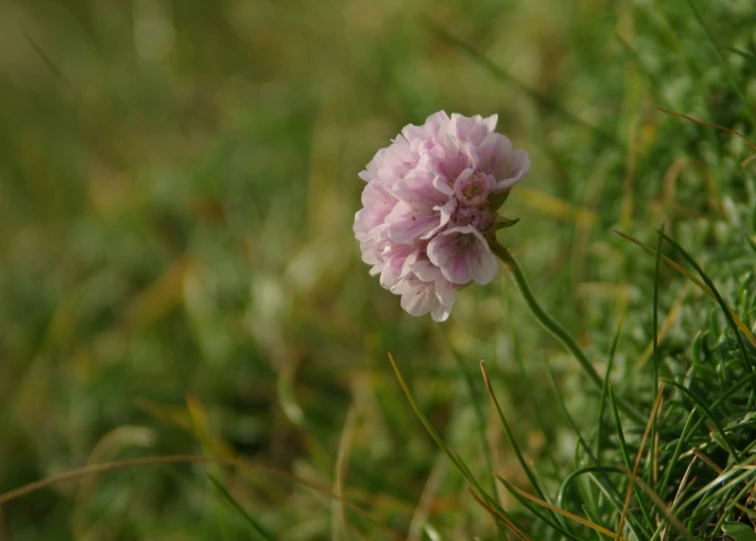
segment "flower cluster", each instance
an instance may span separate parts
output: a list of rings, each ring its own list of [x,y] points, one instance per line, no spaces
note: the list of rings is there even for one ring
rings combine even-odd
[[[526,151],[514,150],[508,137],[494,131],[498,117],[467,117],[454,113],[450,117],[442,111],[428,117],[423,126],[407,125],[387,148],[380,149],[360,176],[367,183],[362,194],[363,208],[355,214],[354,233],[361,246],[363,262],[372,265],[371,274],[380,274],[380,285],[401,297],[401,307],[412,315],[419,316],[430,312],[435,321],[446,320],[456,299],[456,290],[472,281],[485,285],[492,280],[497,270],[497,263],[486,238],[496,229],[513,222],[497,218],[497,211],[512,186],[524,176],[530,166]]]

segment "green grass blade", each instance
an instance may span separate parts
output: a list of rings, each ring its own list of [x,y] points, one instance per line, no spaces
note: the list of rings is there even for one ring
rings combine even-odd
[[[603,386],[603,380],[598,374],[589,359],[568,331],[545,311],[534,296],[522,269],[511,251],[500,244],[494,239],[489,239],[489,246],[491,250],[507,268],[512,278],[516,283],[521,294],[531,312],[541,325],[560,341],[564,347],[570,351],[588,376],[599,389]],[[645,423],[645,417],[628,402],[621,397],[617,397],[618,403],[624,413],[640,424]]]
[[[541,488],[535,476],[527,464],[517,443],[514,437],[493,390],[488,374],[485,367],[485,363],[481,361],[480,365],[487,390],[495,409],[507,440],[511,447],[515,455],[517,460],[527,477],[533,488],[542,500],[547,501],[549,500]],[[558,517],[554,516],[554,520],[559,521]]]
[[[222,496],[249,524],[256,533],[259,538],[268,541],[274,541],[275,539],[260,523],[256,521],[228,491],[219,480],[210,474],[205,474],[208,478]]]
[[[711,495],[716,493],[723,489],[726,490],[734,484],[738,484],[746,477],[749,472],[742,473],[742,470],[731,468],[723,473],[700,489],[691,495],[684,501],[680,501],[679,505],[675,505],[669,510],[680,513],[686,509],[697,500],[701,500],[703,505],[706,504],[702,502],[710,501]]]
[[[660,272],[661,254],[663,240],[664,224],[662,224],[658,241],[655,262],[653,297],[652,322],[653,329],[652,336],[653,366],[653,395],[657,397],[659,386],[659,372],[660,362],[659,358],[658,327],[659,281]],[[650,441],[653,442],[649,447],[649,468],[647,468],[646,482],[653,487],[655,456],[655,445],[652,444],[656,439],[657,423],[653,422],[651,425]]]
[[[717,298],[708,286],[685,269],[669,258],[661,254],[662,260],[669,266],[685,277],[693,283],[707,295],[716,301]],[[734,322],[755,348],[756,346],[756,337],[754,337],[749,328],[739,319],[735,313],[727,309]],[[612,231],[627,240],[639,246],[650,253],[655,255],[656,251],[639,240],[616,229],[612,229]]]
[[[457,366],[458,373],[462,376],[469,400],[474,410],[481,447],[487,467],[491,477],[491,493],[496,494],[496,481],[490,449],[486,435],[485,416],[480,402],[476,399],[479,393],[476,392],[474,382],[470,373],[453,347],[443,326],[436,325]]]
[[[622,498],[616,487],[608,478],[604,469],[583,437],[574,420],[567,409],[563,399],[556,383],[553,372],[548,361],[544,359],[551,384],[561,410],[568,423],[578,439],[579,446],[582,447],[588,457],[596,468],[601,486],[605,489],[610,501],[618,510],[622,508]],[[642,524],[638,523],[634,516],[630,516],[628,523],[635,536],[642,539],[643,536],[638,537],[639,534],[638,529],[645,529]]]
[[[732,316],[729,308],[714,284],[708,276],[692,257],[681,246],[662,231],[657,230],[660,235],[671,245],[692,265],[699,275],[709,288],[716,298],[732,330],[735,335],[745,363],[748,365],[751,371],[756,370],[746,347],[742,336]]]
[[[673,470],[672,465],[677,462],[687,441],[688,434],[695,432],[698,423],[693,424],[695,417],[696,408],[693,408],[690,413],[686,421],[672,455],[669,461],[669,465],[666,469],[664,476],[660,485],[659,492],[663,494],[666,490],[669,484]]]
[[[734,510],[738,502],[743,501],[744,497],[749,493],[756,482],[756,476],[748,481],[745,486],[735,496],[724,499],[724,501],[728,502],[720,517],[719,521],[715,525],[711,535],[710,540],[715,541],[718,537],[719,531],[724,529],[723,528],[725,521],[730,517],[730,513]],[[753,539],[756,541],[756,533],[754,533],[753,528],[749,528]]]
[[[618,324],[610,349],[606,373],[604,377],[604,383],[601,392],[601,397],[599,403],[598,423],[596,440],[596,456],[600,461],[602,448],[604,417],[605,406],[607,401],[607,396],[609,388],[609,378],[613,365],[622,325],[622,320]]]
[[[684,426],[673,454],[669,463],[675,463],[678,459],[687,443],[687,439],[690,434],[695,434],[707,417],[699,417],[694,423],[696,407],[691,412]],[[715,410],[721,405],[727,402],[735,392],[751,382],[756,381],[756,373],[747,376],[722,393],[711,405],[711,410]],[[670,480],[672,469],[668,467],[660,487],[659,492],[664,493]]]
[[[546,424],[541,413],[541,409],[537,404],[532,381],[526,369],[515,327],[510,324],[510,338],[514,357],[518,368],[519,374],[535,419],[545,441],[549,441],[550,437],[546,429]],[[546,445],[546,454],[555,475],[558,475],[559,470],[559,466],[551,446]],[[506,311],[508,320],[512,322],[511,300],[508,294],[505,296],[506,302]],[[509,282],[505,282],[506,286],[509,287]]]
[[[707,418],[711,421],[722,440],[723,443],[729,453],[735,458],[737,462],[740,462],[741,458],[739,453],[732,444],[726,434],[721,425],[707,405],[704,400],[691,390],[680,384],[670,380],[669,383],[682,391],[687,396],[693,400],[698,408],[703,411]]]
[[[697,21],[704,31],[716,53],[718,58],[728,77],[733,88],[737,94],[743,106],[746,110],[747,115],[756,130],[756,117],[751,109],[747,100],[736,80],[734,75],[721,50],[717,42],[708,29],[700,13],[692,0],[686,0]]]
[[[501,476],[497,475],[498,479],[513,496],[525,507],[538,518],[560,533],[564,536],[575,541],[582,541],[576,535],[568,530],[560,520],[556,520],[557,515],[552,509],[546,508],[555,520],[553,520],[540,511],[536,505],[521,495],[514,487],[514,486]],[[549,503],[542,498],[543,502]],[[563,519],[565,517],[559,517]]]
[[[756,62],[756,54],[734,47],[728,46],[721,47],[722,48],[738,55],[742,57],[751,62]]]
[[[504,510],[498,502],[495,497],[485,491],[458,454],[452,451],[445,443],[428,419],[422,412],[414,398],[408,386],[391,353],[389,353],[388,357],[399,383],[414,412],[438,447],[444,452],[449,459],[463,476],[484,498],[486,502],[490,506],[513,523],[516,524],[509,513]]]
[[[609,395],[610,403],[617,433],[620,451],[623,461],[628,472],[633,471],[633,465],[624,435],[624,433],[613,389],[609,388]],[[636,493],[636,498],[647,526],[652,529],[653,521],[643,499]]]

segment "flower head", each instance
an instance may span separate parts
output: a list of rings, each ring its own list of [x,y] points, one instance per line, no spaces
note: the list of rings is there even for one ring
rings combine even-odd
[[[371,274],[380,274],[380,285],[401,297],[401,306],[412,315],[419,316],[430,312],[435,321],[446,320],[456,299],[456,290],[472,281],[485,285],[492,280],[498,265],[487,240],[497,226],[515,222],[497,219],[497,210],[513,185],[523,178],[531,164],[525,150],[514,150],[511,141],[504,135],[494,132],[498,115],[467,117],[454,113],[450,117],[442,111],[429,116],[423,126],[407,125],[387,148],[380,149],[359,176],[367,183],[362,194],[363,208],[355,214],[354,233],[361,246],[362,260],[371,265]]]

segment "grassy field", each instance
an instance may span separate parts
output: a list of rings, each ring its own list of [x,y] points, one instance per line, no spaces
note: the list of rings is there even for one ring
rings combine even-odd
[[[195,540],[518,539],[607,539],[620,528],[624,539],[756,541],[754,375],[756,365],[756,173],[756,112],[756,7],[752,0],[415,0],[252,0],[14,1],[0,3],[0,495],[30,482],[95,464],[134,459],[138,463],[96,475],[75,475],[0,503],[0,540]],[[364,184],[356,175],[402,128],[442,109],[470,115],[499,113],[499,129],[530,154],[533,166],[502,209],[521,223],[500,233],[499,241],[515,253],[540,302],[576,339],[607,383],[595,387],[569,352],[540,327],[503,269],[491,285],[464,288],[447,323],[407,315],[362,262],[351,228]],[[415,414],[388,359],[392,353],[419,410],[453,452],[451,462]],[[148,456],[189,455],[245,461],[245,465],[153,463]],[[507,489],[506,482],[590,522],[588,527]],[[484,358],[506,426],[493,406],[478,368]],[[642,423],[616,411],[614,397],[623,397],[642,413]],[[648,245],[651,253],[612,231],[613,227]],[[657,247],[681,272],[652,253]]]

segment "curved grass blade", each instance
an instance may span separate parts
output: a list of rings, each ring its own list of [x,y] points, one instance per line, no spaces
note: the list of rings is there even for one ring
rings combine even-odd
[[[485,361],[480,361],[480,367],[488,393],[498,416],[508,442],[512,449],[519,464],[526,475],[531,485],[542,499],[546,499],[544,494],[531,470],[527,464],[511,431],[511,429],[505,417],[493,390],[485,365]]]
[[[702,410],[712,423],[719,434],[728,452],[735,457],[736,461],[740,463],[741,459],[739,452],[732,445],[722,427],[704,401],[697,395],[679,383],[670,380],[669,383],[682,391],[696,403],[696,406]]]
[[[749,481],[742,490],[737,493],[734,497],[730,497],[724,500],[724,501],[728,502],[724,509],[718,522],[716,523],[712,533],[712,539],[715,539],[718,534],[719,530],[723,528],[725,522],[739,501],[743,501],[743,499],[756,483],[756,477],[755,477]],[[752,538],[756,538],[756,532],[755,534],[752,527],[751,530]]]
[[[669,266],[689,280],[697,286],[707,295],[713,299],[717,300],[716,296],[708,286],[674,261],[664,255],[660,255],[661,259]],[[756,339],[748,327],[731,309],[725,307],[732,318],[736,325],[751,343],[756,348]],[[612,228],[612,231],[627,240],[639,246],[650,253],[656,255],[657,251],[635,238],[616,229]]]
[[[477,395],[472,377],[454,348],[447,334],[442,326],[438,325],[442,337],[456,363],[458,371],[461,375],[465,385],[469,400],[473,407],[478,427],[478,433],[480,438],[480,442],[488,470],[491,476],[491,483],[492,493],[496,494],[496,481],[493,472],[493,465],[490,447],[486,435],[485,418],[481,403],[476,399]]]
[[[513,524],[514,522],[501,507],[492,495],[488,494],[481,486],[462,459],[448,447],[440,436],[433,427],[427,417],[423,414],[415,400],[408,386],[391,353],[388,353],[389,360],[399,383],[404,393],[416,415],[438,447],[442,450],[467,481],[484,497],[488,505],[496,510],[500,514],[507,517]]]
[[[739,347],[744,358],[744,362],[748,364],[753,373],[756,369],[746,348],[742,335],[738,331],[738,327],[735,322],[731,311],[711,280],[696,262],[681,246],[662,231],[657,230],[661,237],[671,245],[692,265],[709,288],[722,309],[737,339]]]
[[[722,48],[738,55],[752,62],[756,62],[756,54],[734,47],[730,46],[724,46]]]
[[[557,498],[557,504],[559,507],[563,507],[562,503],[564,500],[564,495],[567,489],[573,480],[586,473],[597,473],[602,470],[606,473],[622,473],[625,471],[618,468],[609,466],[609,467],[586,466],[573,471],[567,476],[560,487]]]
[[[618,541],[627,541],[627,539],[621,536],[618,532],[614,532],[574,514],[554,506],[516,487],[512,486],[513,490],[523,497],[539,505],[578,523],[588,527],[598,532],[611,537]]]
[[[756,153],[756,144],[749,139],[744,135],[737,131],[717,124],[704,121],[694,118],[690,116],[675,112],[656,106],[654,108],[666,114],[687,120],[697,124],[713,128],[730,134],[738,137],[744,141]]]
[[[545,358],[547,371],[548,375],[562,412],[576,436],[580,445],[585,451],[586,454],[597,469],[598,475],[598,480],[607,497],[618,510],[621,508],[621,496],[614,485],[607,477],[603,467],[598,461],[591,448],[584,439],[572,417],[567,409],[557,385],[551,367]],[[635,536],[640,539],[644,537],[638,534],[640,529],[645,529],[643,524],[639,523],[633,518],[629,525]]]
[[[519,264],[511,251],[500,244],[493,238],[489,238],[488,242],[491,250],[506,267],[533,315],[545,329],[561,342],[563,346],[571,352],[575,359],[598,388],[603,387],[603,381],[586,355],[568,331],[548,314],[537,301]],[[617,397],[619,405],[627,415],[640,424],[645,421],[645,417],[632,406],[628,401],[621,397]]]
[[[541,408],[538,407],[533,389],[532,381],[527,372],[517,336],[514,326],[510,325],[510,338],[513,352],[523,384],[525,390],[534,416],[545,442],[549,440],[549,435],[541,412]],[[546,445],[546,453],[553,470],[554,475],[559,475],[559,466],[551,446]],[[505,297],[505,303],[507,316],[510,321],[512,320],[511,301],[508,293]],[[505,287],[509,287],[509,282],[505,282]]]
[[[487,390],[498,416],[508,442],[514,453],[518,462],[526,475],[531,485],[538,494],[541,499],[546,500],[546,496],[532,471],[526,462],[514,437],[493,390],[485,365],[485,361],[481,361],[480,366],[481,370]],[[543,517],[540,517],[554,528],[560,531],[565,535],[570,536],[570,534]],[[504,481],[501,476],[497,476],[509,489],[509,484]],[[553,519],[558,523],[558,518],[554,515]]]
[[[469,487],[468,490],[477,503],[482,507],[498,521],[502,523],[514,533],[518,537],[523,541],[533,541],[528,537],[510,520],[505,516],[494,509],[485,502]]]
[[[541,512],[531,501],[521,495],[518,489],[501,476],[497,475],[498,479],[511,494],[520,501],[520,503],[530,511],[535,516],[565,537],[577,541],[582,541],[576,535],[569,531],[564,516],[554,512],[549,509],[553,518],[559,520],[552,520]]]

